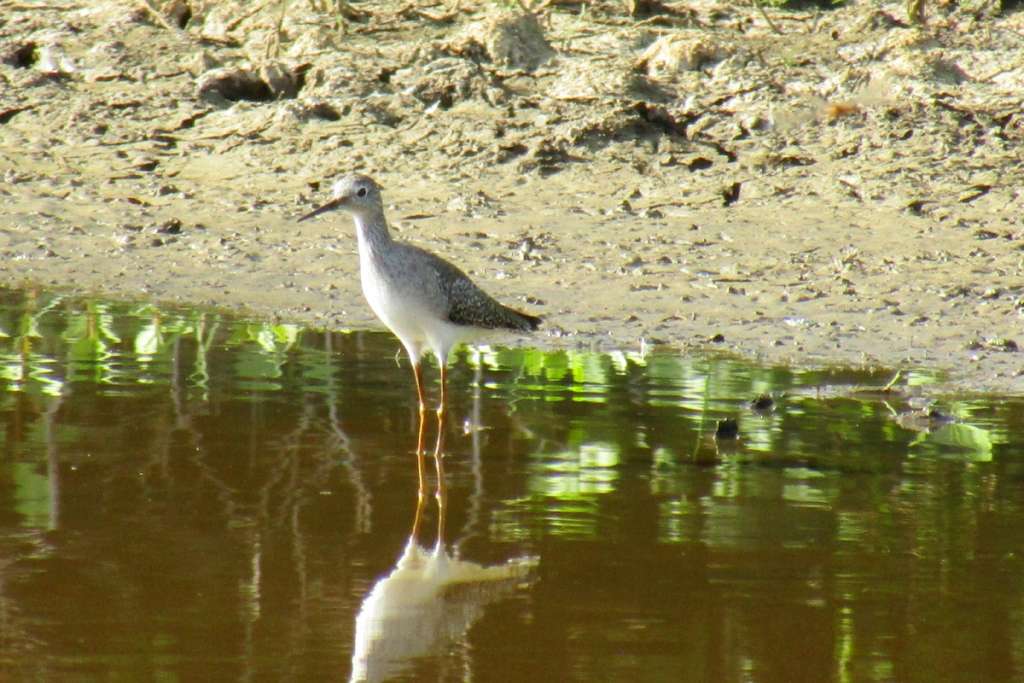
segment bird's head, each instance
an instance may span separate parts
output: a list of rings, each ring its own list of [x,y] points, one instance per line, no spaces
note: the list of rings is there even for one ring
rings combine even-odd
[[[374,180],[368,176],[356,174],[350,174],[335,182],[332,187],[332,198],[326,203],[298,219],[299,223],[306,220],[335,209],[343,209],[354,215],[364,215],[377,211],[381,211],[382,204],[380,188]]]

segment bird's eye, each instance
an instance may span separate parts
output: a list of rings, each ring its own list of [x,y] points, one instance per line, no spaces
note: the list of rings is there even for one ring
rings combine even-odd
[[[362,187],[358,189],[357,193],[356,193],[358,197],[365,197],[367,194],[367,189],[364,187]]]

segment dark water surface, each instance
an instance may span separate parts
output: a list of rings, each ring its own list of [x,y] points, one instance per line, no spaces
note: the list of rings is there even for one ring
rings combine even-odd
[[[452,369],[446,524],[438,546],[438,506],[428,499],[415,542],[408,542],[416,510],[416,409],[410,371],[393,338],[382,333],[317,333],[290,326],[234,320],[214,313],[65,299],[45,292],[0,292],[0,416],[0,680],[387,680],[860,681],[1024,681],[1024,402],[990,398],[939,403],[954,420],[895,418],[908,404],[898,395],[856,390],[857,385],[884,386],[892,373],[803,372],[667,353],[611,355],[480,348],[462,351]],[[739,441],[713,440],[717,420],[737,417]],[[758,415],[747,402],[768,391],[776,397],[775,410]],[[927,374],[910,374],[910,385],[931,381]]]

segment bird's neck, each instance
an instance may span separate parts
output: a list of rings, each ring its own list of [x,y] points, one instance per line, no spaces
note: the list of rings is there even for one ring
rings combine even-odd
[[[386,220],[382,214],[356,214],[354,216],[360,252],[369,255],[382,252],[392,243]]]

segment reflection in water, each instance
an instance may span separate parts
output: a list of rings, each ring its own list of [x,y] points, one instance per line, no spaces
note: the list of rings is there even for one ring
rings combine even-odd
[[[43,292],[0,293],[0,680],[324,680],[355,666],[409,680],[821,680],[854,681],[1024,680],[1024,573],[1023,400],[966,397],[926,407],[908,398],[928,374],[905,373],[904,393],[862,390],[887,384],[892,373],[756,367],[730,359],[654,353],[468,349],[451,366],[452,414],[465,429],[449,433],[448,505],[438,542],[432,502],[418,518],[413,440],[419,414],[389,334],[313,332],[285,324],[241,321],[211,312],[67,299]],[[736,419],[738,439],[715,439],[717,423]],[[751,397],[772,396],[771,410],[750,410]],[[419,628],[431,630],[417,645],[403,636]]]
[[[463,639],[472,625],[482,616],[487,605],[527,587],[539,560],[536,556],[521,556],[490,567],[462,559],[446,549],[447,494],[440,480],[437,489],[437,527],[434,548],[429,551],[419,540],[426,503],[420,478],[413,525],[403,551],[392,570],[377,582],[363,601],[356,618],[350,681],[385,681],[411,671],[418,659],[448,650],[451,644]],[[471,461],[474,468],[473,488],[467,521],[476,517],[482,492],[480,424],[481,398],[478,382],[468,427],[473,435]],[[422,443],[424,416],[421,410],[416,458],[423,458]],[[446,476],[439,462],[436,473],[439,478]]]
[[[351,681],[385,681],[411,671],[418,658],[446,651],[451,644],[465,637],[468,630],[482,615],[486,605],[509,595],[525,583],[539,560],[535,557],[519,557],[498,565],[486,566],[457,558],[445,549],[444,536],[445,510],[439,510],[438,539],[432,551],[419,544],[417,536],[425,501],[420,497],[412,530],[402,553],[391,572],[376,583],[363,602],[355,620],[355,641],[352,658]]]

